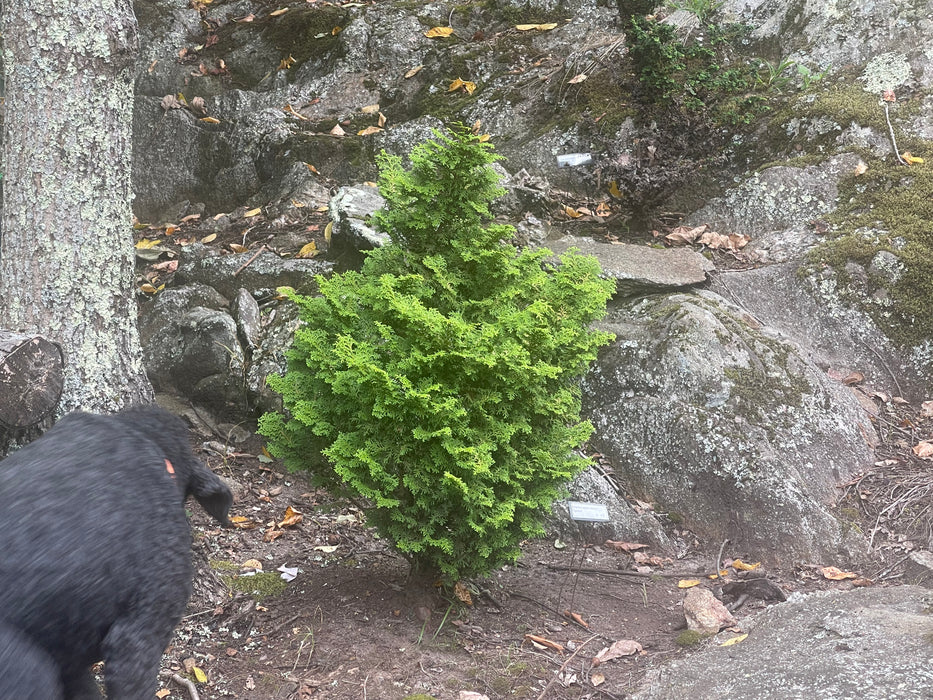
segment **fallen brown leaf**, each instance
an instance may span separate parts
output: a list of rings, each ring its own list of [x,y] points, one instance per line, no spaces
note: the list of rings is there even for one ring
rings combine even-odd
[[[571,619],[587,629],[590,628],[589,624],[584,620],[580,614],[565,610],[562,614],[569,619]]]
[[[853,572],[845,572],[833,566],[829,566],[825,567],[821,567],[819,570],[823,577],[829,580],[838,580],[853,579],[857,578],[857,574]]]
[[[618,640],[610,646],[603,649],[593,658],[592,665],[596,666],[607,661],[624,656],[627,656],[642,652],[643,648],[641,644],[633,640]]]
[[[922,459],[933,459],[933,442],[927,441],[921,441],[911,449],[916,456]]]
[[[461,581],[457,581],[454,587],[454,592],[457,598],[467,605],[472,607],[473,603],[472,596],[467,586]]]
[[[559,653],[563,654],[564,648],[561,644],[539,636],[528,633],[526,633],[525,638],[532,642],[541,646],[551,648]]]
[[[301,523],[303,519],[303,514],[289,505],[285,513],[283,520],[276,524],[278,528],[290,527]]]

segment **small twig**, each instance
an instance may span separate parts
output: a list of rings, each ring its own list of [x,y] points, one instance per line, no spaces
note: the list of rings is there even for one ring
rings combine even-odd
[[[274,637],[283,629],[292,623],[301,616],[301,612],[290,617],[269,631],[264,633],[264,636]]]
[[[171,679],[171,680],[187,689],[192,700],[200,700],[195,684],[191,681],[171,671],[161,671],[160,676]]]
[[[874,577],[879,580],[884,578],[884,576],[900,565],[910,557],[910,553],[907,554],[882,571],[878,574]]]
[[[861,341],[864,346],[874,354],[881,364],[891,377],[898,392],[898,396],[904,396],[896,376],[887,364],[883,358],[872,346],[865,342]],[[892,133],[892,140],[893,138],[893,131]]]
[[[723,567],[721,566],[722,560],[722,555],[725,547],[729,540],[725,539],[722,543],[717,556],[716,563],[716,572],[717,576],[718,576]]]
[[[710,576],[715,572],[673,573],[659,572],[645,573],[609,569],[595,568],[571,567],[562,565],[552,564],[546,564],[547,568],[551,570],[562,571],[574,571],[582,573],[607,575],[638,578],[641,579],[652,579],[656,577],[667,578],[682,578],[687,575],[692,576]],[[629,581],[634,585],[641,585],[640,581]],[[517,594],[513,593],[510,595],[521,597]]]
[[[260,254],[266,250],[266,244],[262,244],[255,254],[248,259],[244,264],[233,273],[234,278],[235,277],[253,262],[257,259]]]
[[[306,641],[309,635],[305,635],[305,638],[301,640],[298,651],[296,656],[296,660],[291,670],[292,674],[297,669],[301,654]],[[313,627],[310,633],[311,639],[311,648],[309,652],[308,659],[304,668],[306,668],[310,664],[311,658],[315,649],[315,643],[313,629]]]
[[[906,161],[901,156],[899,153],[892,124],[889,115],[889,109],[888,104],[885,100],[883,104],[886,119],[889,129],[889,134],[897,161],[903,165],[907,165]]]
[[[581,644],[561,666],[555,675],[545,687],[536,700],[542,700],[567,666],[581,650],[600,635],[594,635]]]

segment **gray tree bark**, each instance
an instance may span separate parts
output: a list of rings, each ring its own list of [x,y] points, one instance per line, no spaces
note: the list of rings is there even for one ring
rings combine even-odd
[[[3,152],[3,208],[0,238],[0,328],[42,335],[58,343],[65,353],[64,388],[58,414],[77,408],[104,412],[151,398],[152,389],[144,373],[137,329],[131,220],[131,135],[133,68],[137,50],[137,27],[130,0],[1,0],[0,29],[2,33],[5,88]]]

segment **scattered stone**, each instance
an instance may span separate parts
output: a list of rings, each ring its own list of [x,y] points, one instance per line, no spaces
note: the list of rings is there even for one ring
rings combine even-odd
[[[905,581],[929,588],[933,588],[933,553],[926,550],[918,550],[910,553],[908,559],[904,562],[905,568]]]
[[[683,607],[688,629],[706,635],[716,634],[723,628],[736,625],[736,620],[723,604],[709,589],[698,586],[688,590],[684,598]]]
[[[777,584],[763,576],[757,576],[730,582],[723,584],[723,595],[738,599],[745,597],[750,597],[769,602],[780,601],[786,601],[786,596],[783,590]]]

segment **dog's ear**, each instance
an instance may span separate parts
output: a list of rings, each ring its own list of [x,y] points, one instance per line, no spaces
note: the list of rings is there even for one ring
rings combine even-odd
[[[199,460],[195,460],[191,473],[191,477],[188,486],[188,493],[196,499],[208,513],[225,527],[233,527],[227,515],[233,502],[232,492],[226,484],[203,464]]]

